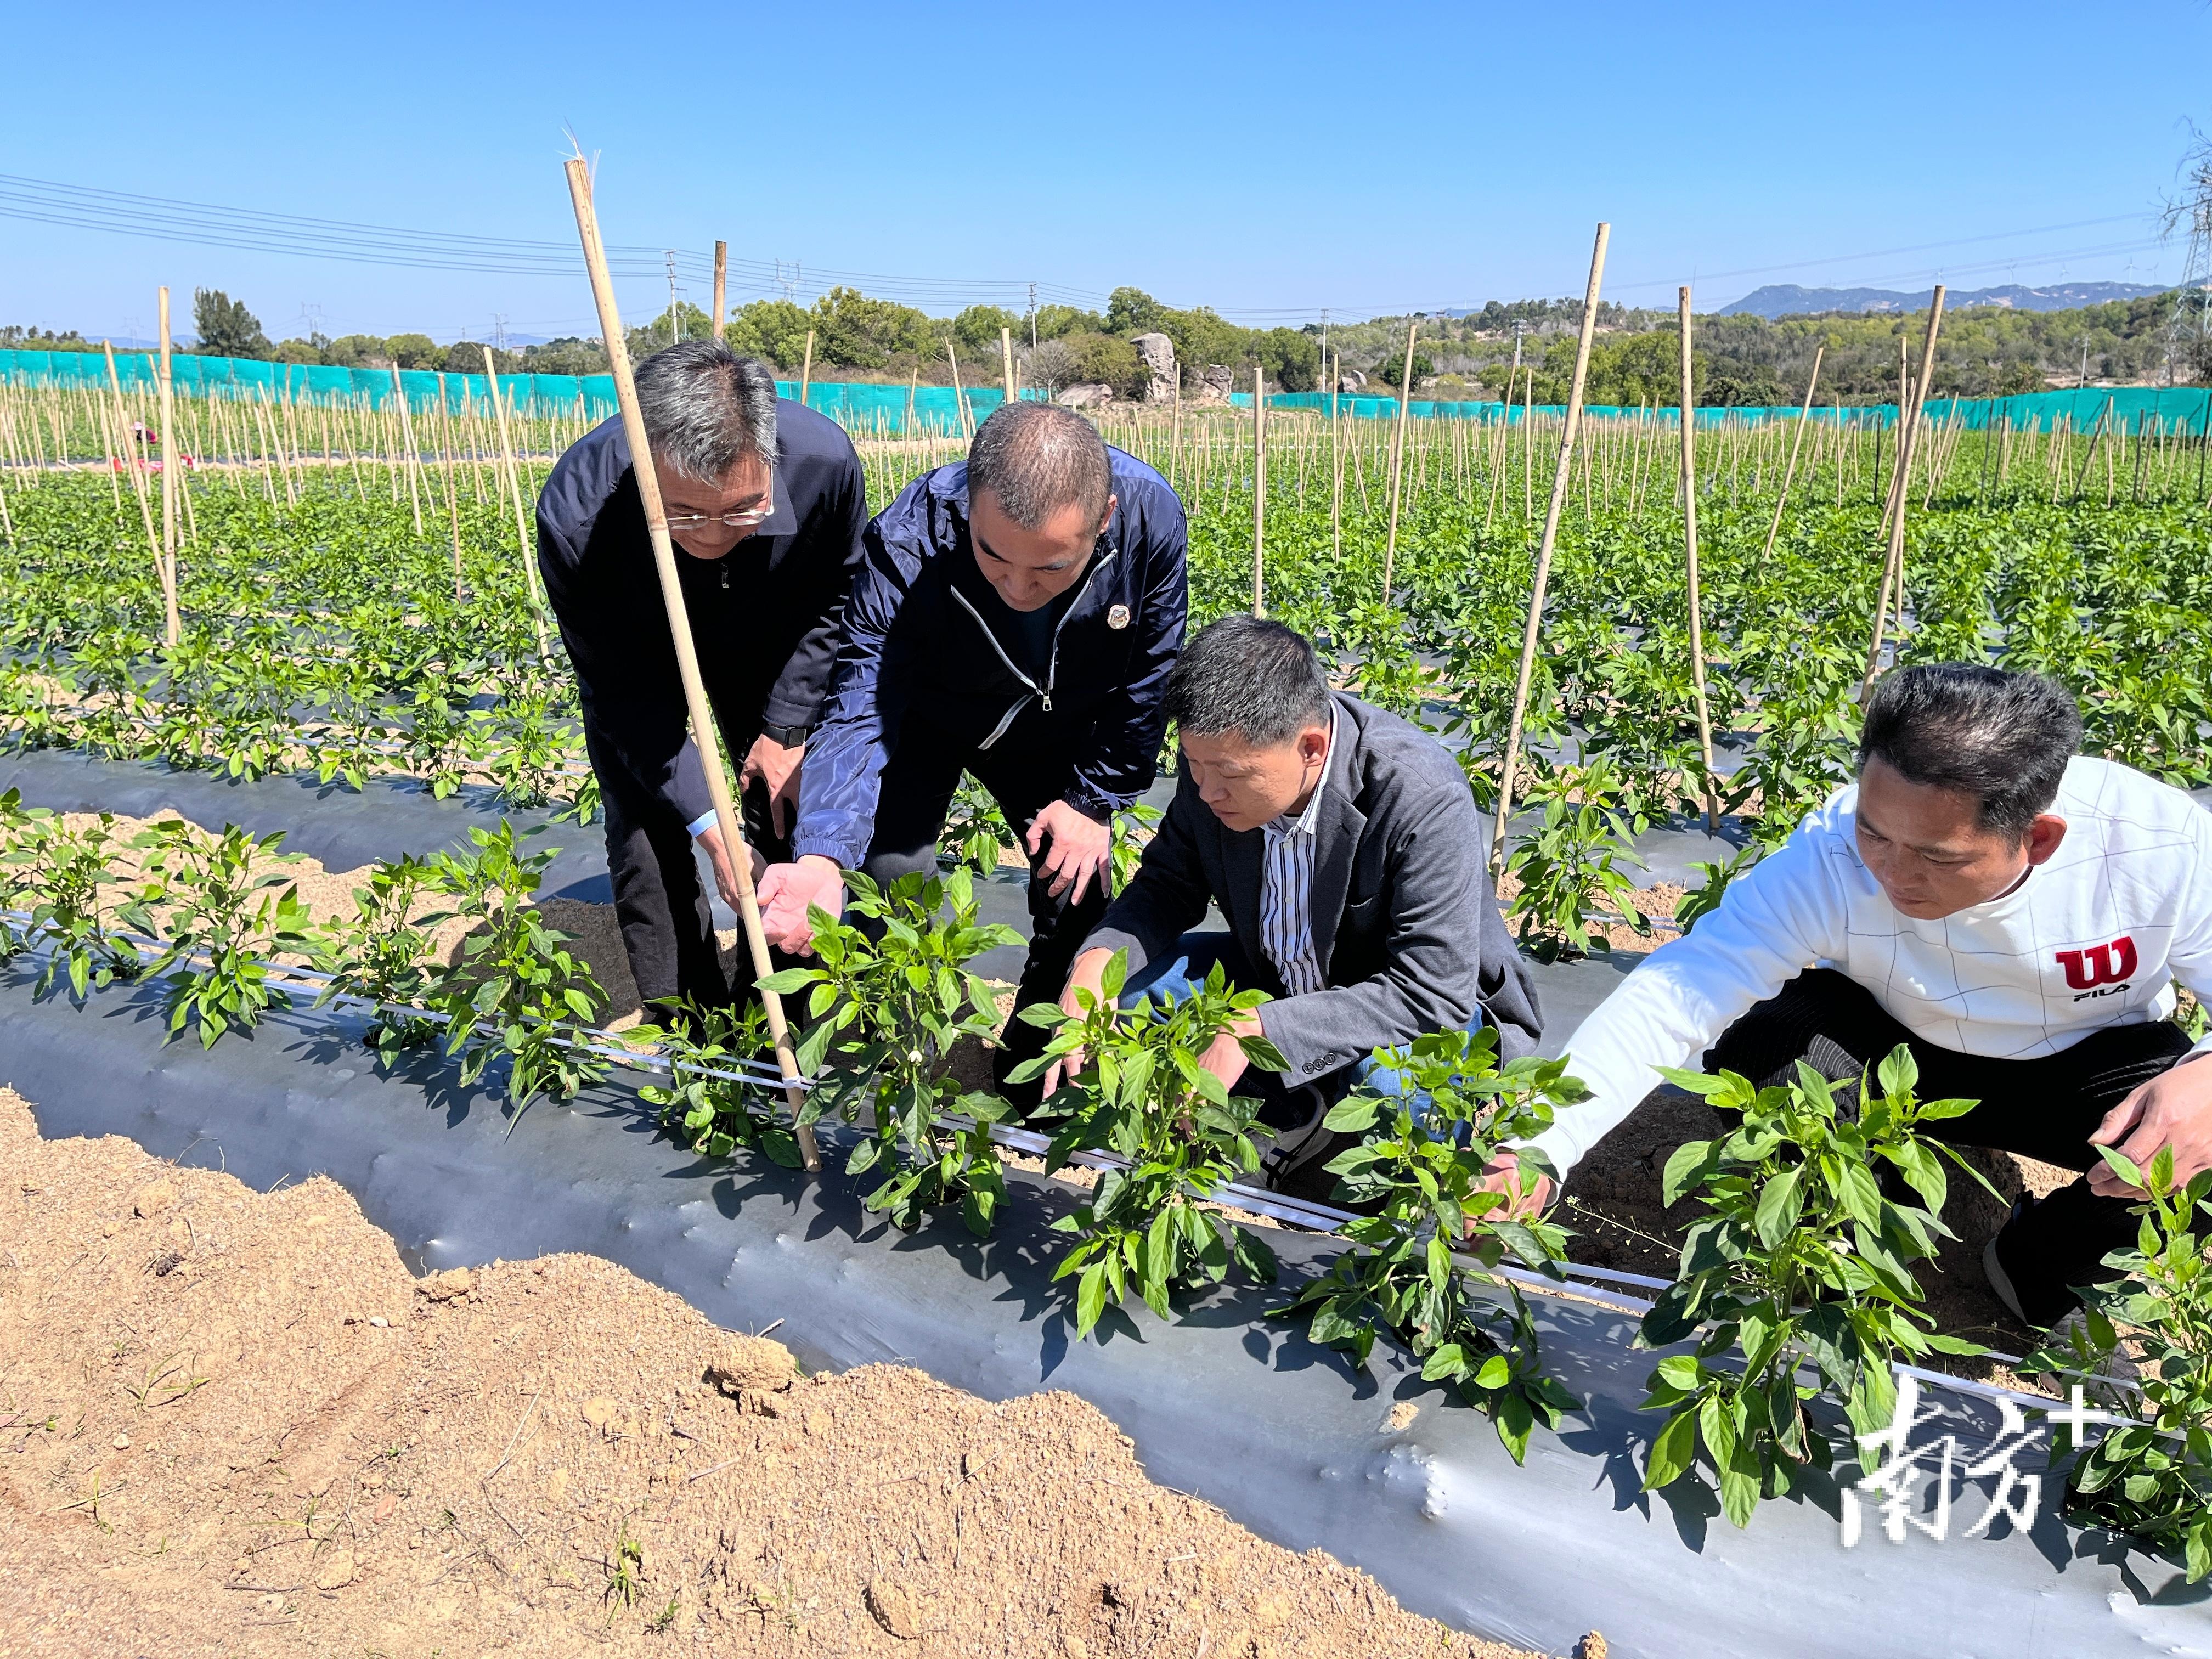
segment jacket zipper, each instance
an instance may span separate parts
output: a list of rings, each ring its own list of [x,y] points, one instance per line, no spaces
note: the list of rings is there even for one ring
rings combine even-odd
[[[1013,662],[980,613],[957,586],[947,583],[948,591],[968,611],[1011,673],[1030,688],[1030,694],[1016,700],[992,731],[977,746],[988,750],[1005,733],[1032,696],[1040,697],[1042,710],[1052,712],[1052,690],[1056,678],[1057,653],[1060,632],[1082,601],[1097,574],[1116,555],[1110,550],[1105,557],[1095,562],[1084,584],[1055,626],[1048,659],[1047,684],[1042,688]]]
[[[1055,625],[1048,659],[1047,680],[1042,695],[1042,709],[1048,714],[1052,709],[1052,693],[1056,678],[1057,654],[1060,632],[1086,595],[1092,582],[1099,573],[1116,556],[1117,550],[1109,549],[1105,556],[1096,562],[1075,599]]]
[[[1014,664],[974,605],[957,587],[948,583],[948,591],[967,609],[1009,671],[1024,684],[1030,687],[1030,695],[1037,695],[1038,690],[1035,682]],[[1016,700],[992,731],[978,745],[980,749],[988,749],[1002,736],[1030,698],[1028,695]]]

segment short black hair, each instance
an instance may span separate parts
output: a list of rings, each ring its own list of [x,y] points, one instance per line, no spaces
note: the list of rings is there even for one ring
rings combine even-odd
[[[1328,723],[1332,710],[1330,688],[1313,647],[1306,639],[1284,624],[1239,613],[1215,622],[1188,641],[1166,684],[1164,709],[1181,730],[1209,736],[1234,733],[1257,748],[1287,743],[1309,726]]]
[[[969,445],[967,477],[970,496],[987,491],[994,496],[1000,510],[1024,529],[1037,530],[1046,518],[1073,503],[1093,525],[1103,519],[1112,491],[1111,464],[1103,441],[1094,425],[1073,410],[1040,402],[1019,401],[1003,404],[983,422]]]
[[[1893,672],[1880,681],[1866,708],[1858,754],[1860,768],[1877,757],[1912,783],[1952,790],[1978,800],[1981,827],[2020,839],[2056,798],[2069,762],[2079,750],[2083,726],[2075,698],[2063,686],[2044,676],[1958,663],[1917,665]]]

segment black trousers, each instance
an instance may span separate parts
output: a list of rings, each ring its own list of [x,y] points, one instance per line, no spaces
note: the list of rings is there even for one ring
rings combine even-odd
[[[906,720],[884,768],[872,841],[862,872],[885,885],[908,874],[938,869],[939,841],[962,775],[969,772],[992,793],[1008,824],[1023,837],[1041,810],[1063,796],[1073,781],[1071,733],[1056,733],[1049,744],[1000,743],[987,749],[952,739],[920,720]],[[1032,856],[1027,896],[1032,940],[1016,997],[1016,1011],[1036,1001],[1057,1002],[1082,941],[1103,917],[1109,900],[1103,880],[1093,879],[1079,904],[1050,895],[1041,858]],[[1018,1108],[1036,1104],[1041,1085],[1008,1085],[1005,1076],[1015,1065],[1043,1051],[1048,1033],[1018,1019],[1009,1019],[995,1061],[1000,1089]]]
[[[1973,1111],[1929,1125],[1930,1135],[1953,1144],[1999,1149],[2081,1172],[2101,1164],[2088,1140],[2105,1115],[2136,1089],[2175,1065],[2193,1045],[2178,1026],[2164,1021],[2106,1027],[2057,1054],[2026,1060],[1991,1060],[1959,1053],[1919,1039],[1883,1010],[1869,991],[1838,971],[1812,969],[1731,1025],[1705,1058],[1708,1070],[1731,1070],[1765,1087],[1786,1082],[1801,1058],[1832,1079],[1853,1076],[1904,1043],[1919,1065],[1918,1097],[1978,1100]],[[2098,1196],[2082,1178],[2016,1214],[1996,1240],[1998,1261],[2031,1322],[2051,1325],[2080,1303],[2071,1288],[2112,1279],[2100,1259],[2134,1241],[2137,1229],[2127,1200]]]
[[[720,957],[708,895],[701,882],[688,827],[672,806],[639,789],[587,726],[586,750],[600,782],[611,878],[617,922],[641,1002],[649,1006],[688,999],[705,1006],[727,1006],[737,999]],[[744,830],[749,841],[771,862],[788,859],[788,841],[773,835],[766,787],[757,783],[740,800]],[[741,756],[750,747],[752,735],[728,734],[732,753]],[[738,978],[749,996],[751,974]]]

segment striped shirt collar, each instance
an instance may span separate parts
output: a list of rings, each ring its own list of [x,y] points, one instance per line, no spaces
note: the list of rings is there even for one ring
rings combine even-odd
[[[1316,831],[1322,799],[1326,792],[1329,775],[1337,763],[1337,738],[1340,727],[1339,715],[1332,699],[1328,746],[1321,775],[1304,811],[1295,819],[1285,813],[1268,822],[1264,827],[1271,841],[1294,834],[1311,836]]]

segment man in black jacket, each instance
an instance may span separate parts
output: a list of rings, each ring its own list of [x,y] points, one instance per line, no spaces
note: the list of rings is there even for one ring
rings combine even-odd
[[[1079,1015],[1079,988],[1096,997],[1114,951],[1128,952],[1126,994],[1173,1000],[1220,961],[1231,982],[1271,994],[1241,1035],[1264,1035],[1290,1064],[1286,1075],[1247,1075],[1236,1031],[1224,1036],[1200,1061],[1226,1084],[1262,1101],[1262,1120],[1279,1133],[1268,1167],[1277,1187],[1326,1198],[1334,1182],[1320,1168],[1334,1151],[1321,1120],[1371,1065],[1371,1052],[1435,1031],[1494,1025],[1503,1060],[1534,1052],[1542,1028],[1532,981],[1505,929],[1489,884],[1482,825],[1461,768],[1434,739],[1396,716],[1330,690],[1310,643],[1284,625],[1239,614],[1213,623],[1191,640],[1168,683],[1164,701],[1182,750],[1177,792],[1133,880],[1084,943],[1060,1003]],[[1230,923],[1228,933],[1195,932],[1213,903]]]
[[[836,423],[777,395],[771,370],[712,341],[679,343],[641,362],[635,374],[705,688],[728,752],[742,757],[747,838],[772,848],[793,810],[811,730],[818,719],[866,514],[864,477],[850,441]],[[614,898],[625,948],[643,1002],[721,1004],[731,998],[691,850],[694,836],[708,854],[724,896],[734,904],[734,874],[714,820],[701,758],[687,737],[685,702],[623,427],[611,418],[565,452],[538,501],[538,564],[579,683],[588,755],[601,787]]]
[[[809,906],[840,911],[845,868],[884,883],[936,866],[938,838],[963,770],[989,789],[1030,854],[1031,947],[1018,994],[1024,1002],[1056,995],[1076,946],[1105,908],[1112,814],[1128,806],[1152,781],[1164,724],[1160,695],[1182,639],[1186,613],[1186,525],[1179,500],[1157,471],[1105,445],[1088,422],[1066,409],[1027,401],[1001,407],[979,428],[968,459],[920,477],[867,527],[865,563],[854,587],[828,708],[805,775],[792,864],[770,868],[760,887],[768,938],[788,951],[810,947]],[[1015,1025],[1000,1057],[1001,1073],[1042,1044],[1036,1027]]]

